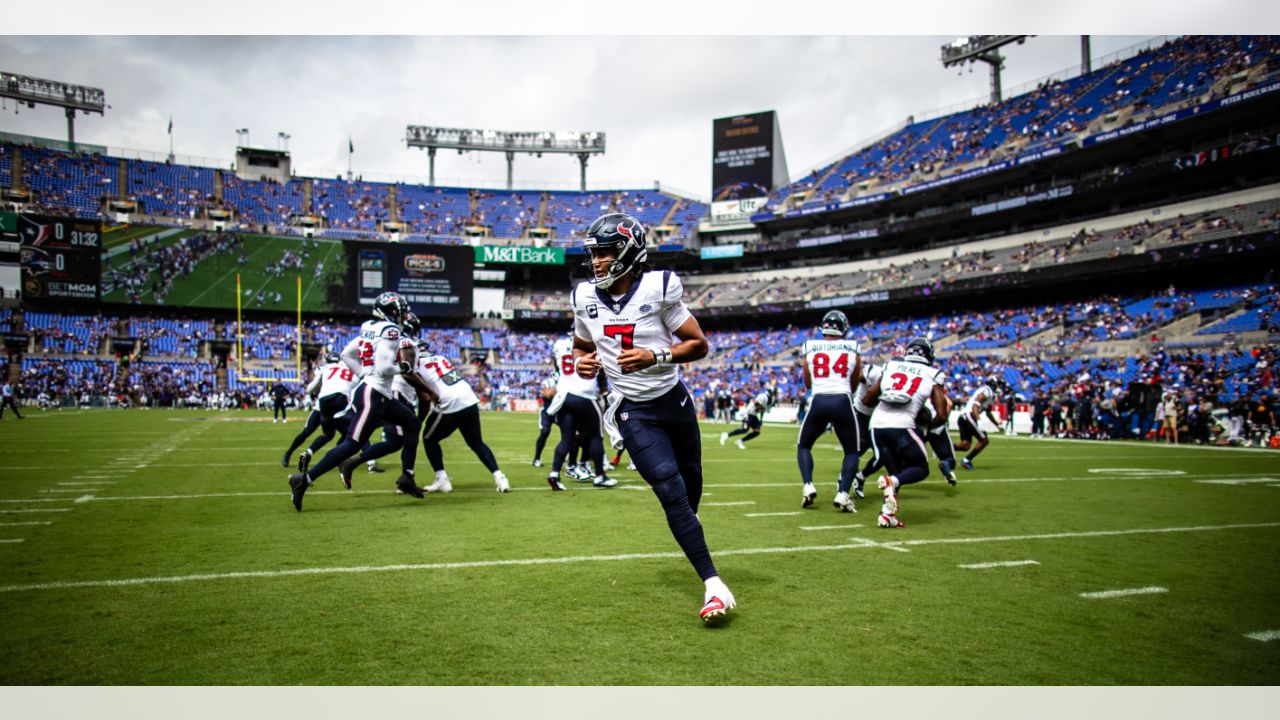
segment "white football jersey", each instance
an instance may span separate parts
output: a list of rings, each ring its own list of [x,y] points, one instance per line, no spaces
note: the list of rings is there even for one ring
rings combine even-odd
[[[964,409],[964,413],[972,418],[977,413],[988,410],[992,405],[995,399],[995,394],[989,385],[984,384],[974,391],[968,400]],[[985,394],[985,400],[979,403],[978,398],[979,394]]]
[[[557,394],[572,394],[592,400],[596,400],[599,396],[597,380],[593,378],[583,378],[577,374],[574,367],[573,342],[571,338],[561,338],[554,343],[553,351],[559,372],[556,388]]]
[[[444,414],[450,414],[464,409],[479,402],[473,390],[463,377],[461,369],[457,368],[445,357],[438,356],[420,357],[415,365],[415,372],[439,398],[434,411]]]
[[[410,406],[416,409],[417,405],[417,392],[404,378],[404,376],[398,374],[393,378],[392,387],[395,396],[402,400]]]
[[[340,393],[345,396],[349,396],[351,389],[356,381],[355,373],[344,364],[339,362],[324,365],[318,368],[316,376],[319,380],[318,393],[317,397],[322,398],[332,394]]]
[[[945,384],[945,373],[930,365],[899,360],[891,360],[885,364],[879,381],[880,391],[880,402],[873,411],[870,428],[893,428],[910,429],[917,427],[916,418],[924,404],[929,400],[933,387]]]
[[[849,394],[852,390],[849,378],[856,368],[858,345],[856,341],[841,339],[806,340],[803,347],[804,361],[811,378],[811,389],[813,394]]]
[[[753,416],[762,417],[769,407],[769,395],[765,392],[761,392],[754,397],[747,405],[747,413]]]
[[[683,286],[677,276],[669,271],[651,271],[643,274],[636,280],[628,294],[615,300],[606,290],[599,289],[588,282],[581,282],[571,294],[577,336],[594,343],[604,371],[613,388],[632,401],[646,401],[661,397],[679,382],[679,368],[677,364],[655,365],[633,373],[622,374],[617,358],[622,350],[633,348],[663,349],[672,347],[678,341],[674,333],[691,315],[682,300]]]
[[[856,390],[854,400],[854,410],[868,416],[872,414],[873,409],[866,406],[863,401],[866,392],[869,387],[878,384],[882,373],[881,366],[871,364],[863,366],[863,376]]]
[[[355,372],[361,381],[367,383],[375,390],[389,398],[395,397],[392,387],[393,378],[399,374],[396,357],[401,338],[400,328],[393,323],[381,320],[368,320],[362,324],[359,335],[348,343],[341,353],[343,362]]]

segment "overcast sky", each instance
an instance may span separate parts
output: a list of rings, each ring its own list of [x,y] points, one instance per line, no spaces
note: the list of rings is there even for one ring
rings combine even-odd
[[[426,152],[406,149],[403,139],[406,124],[521,130],[597,130],[607,132],[607,155],[591,160],[587,180],[617,187],[649,186],[654,180],[704,197],[710,193],[712,118],[771,109],[778,112],[789,170],[793,178],[908,117],[988,95],[988,74],[984,65],[960,73],[940,67],[939,48],[955,36],[887,37],[491,37],[240,37],[0,37],[0,70],[103,88],[111,108],[104,115],[77,118],[79,142],[168,153],[168,117],[173,116],[175,154],[231,161],[238,127],[250,128],[252,145],[275,148],[281,131],[289,133],[295,169],[308,176],[346,171],[348,135],[354,144],[353,168],[357,174],[426,178]],[[1079,72],[1079,36],[1038,36],[1006,49],[1006,90],[1063,70]],[[506,181],[503,155],[439,153],[435,172],[438,183],[501,187]],[[516,157],[515,181],[576,189],[579,168],[573,156]],[[0,130],[65,140],[67,123],[60,109],[38,106],[15,113],[11,100],[0,113]],[[1093,36],[1094,61],[1148,39],[1152,36]]]

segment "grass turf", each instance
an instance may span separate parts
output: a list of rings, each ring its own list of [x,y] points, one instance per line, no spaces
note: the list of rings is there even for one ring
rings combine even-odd
[[[996,437],[955,489],[937,474],[902,492],[903,530],[877,530],[874,490],[854,514],[838,514],[830,505],[840,453],[829,435],[815,449],[820,497],[815,508],[801,511],[793,428],[770,427],[744,451],[715,441],[724,425],[703,424],[706,488],[700,513],[718,567],[740,602],[729,623],[712,629],[700,625],[701,583],[676,548],[657,502],[634,472],[618,471],[619,489],[599,490],[567,480],[569,493],[547,490],[544,470],[528,467],[538,420],[533,415],[485,414],[484,432],[516,491],[497,495],[490,478],[456,435],[444,444],[455,493],[418,500],[391,493],[399,459],[385,458],[386,475],[357,471],[354,492],[342,490],[335,473],[319,480],[299,514],[291,509],[280,455],[302,423],[271,424],[261,412],[137,411],[38,411],[0,421],[0,542],[0,568],[0,680],[7,684],[384,684],[691,685],[1004,684],[1274,684],[1280,681],[1280,642],[1249,639],[1247,634],[1280,629],[1280,470],[1275,453]],[[1080,593],[1144,587],[1165,588],[1157,594],[1091,600]],[[1030,560],[1038,564],[973,570],[959,565]],[[424,457],[418,463],[424,484],[431,476]]]

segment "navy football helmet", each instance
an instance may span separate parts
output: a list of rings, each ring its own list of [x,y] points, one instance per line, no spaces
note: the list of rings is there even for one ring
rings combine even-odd
[[[847,316],[843,312],[836,310],[832,310],[825,314],[820,325],[820,330],[823,335],[832,335],[843,337],[848,333],[849,323]]]
[[[586,234],[584,246],[593,259],[598,249],[610,249],[613,253],[613,259],[606,274],[602,277],[597,277],[593,265],[589,262],[589,282],[606,290],[619,278],[647,260],[646,231],[643,225],[633,217],[622,213],[609,213],[598,218],[592,223]]]
[[[400,326],[412,314],[408,303],[400,294],[393,292],[383,292],[376,298],[373,308],[373,316]]]
[[[335,364],[341,362],[340,353],[331,349],[326,350],[322,361],[326,364]]]
[[[934,361],[934,350],[931,341],[925,337],[915,337],[906,346],[903,360],[910,362],[914,362],[931,365]]]
[[[403,333],[412,337],[416,337],[420,329],[421,323],[418,317],[410,311],[405,319],[400,323]]]

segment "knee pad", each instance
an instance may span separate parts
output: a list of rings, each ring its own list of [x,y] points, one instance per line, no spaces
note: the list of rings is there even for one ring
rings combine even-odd
[[[664,508],[677,504],[682,500],[687,502],[687,492],[682,477],[677,474],[661,481],[653,483],[652,488]]]

